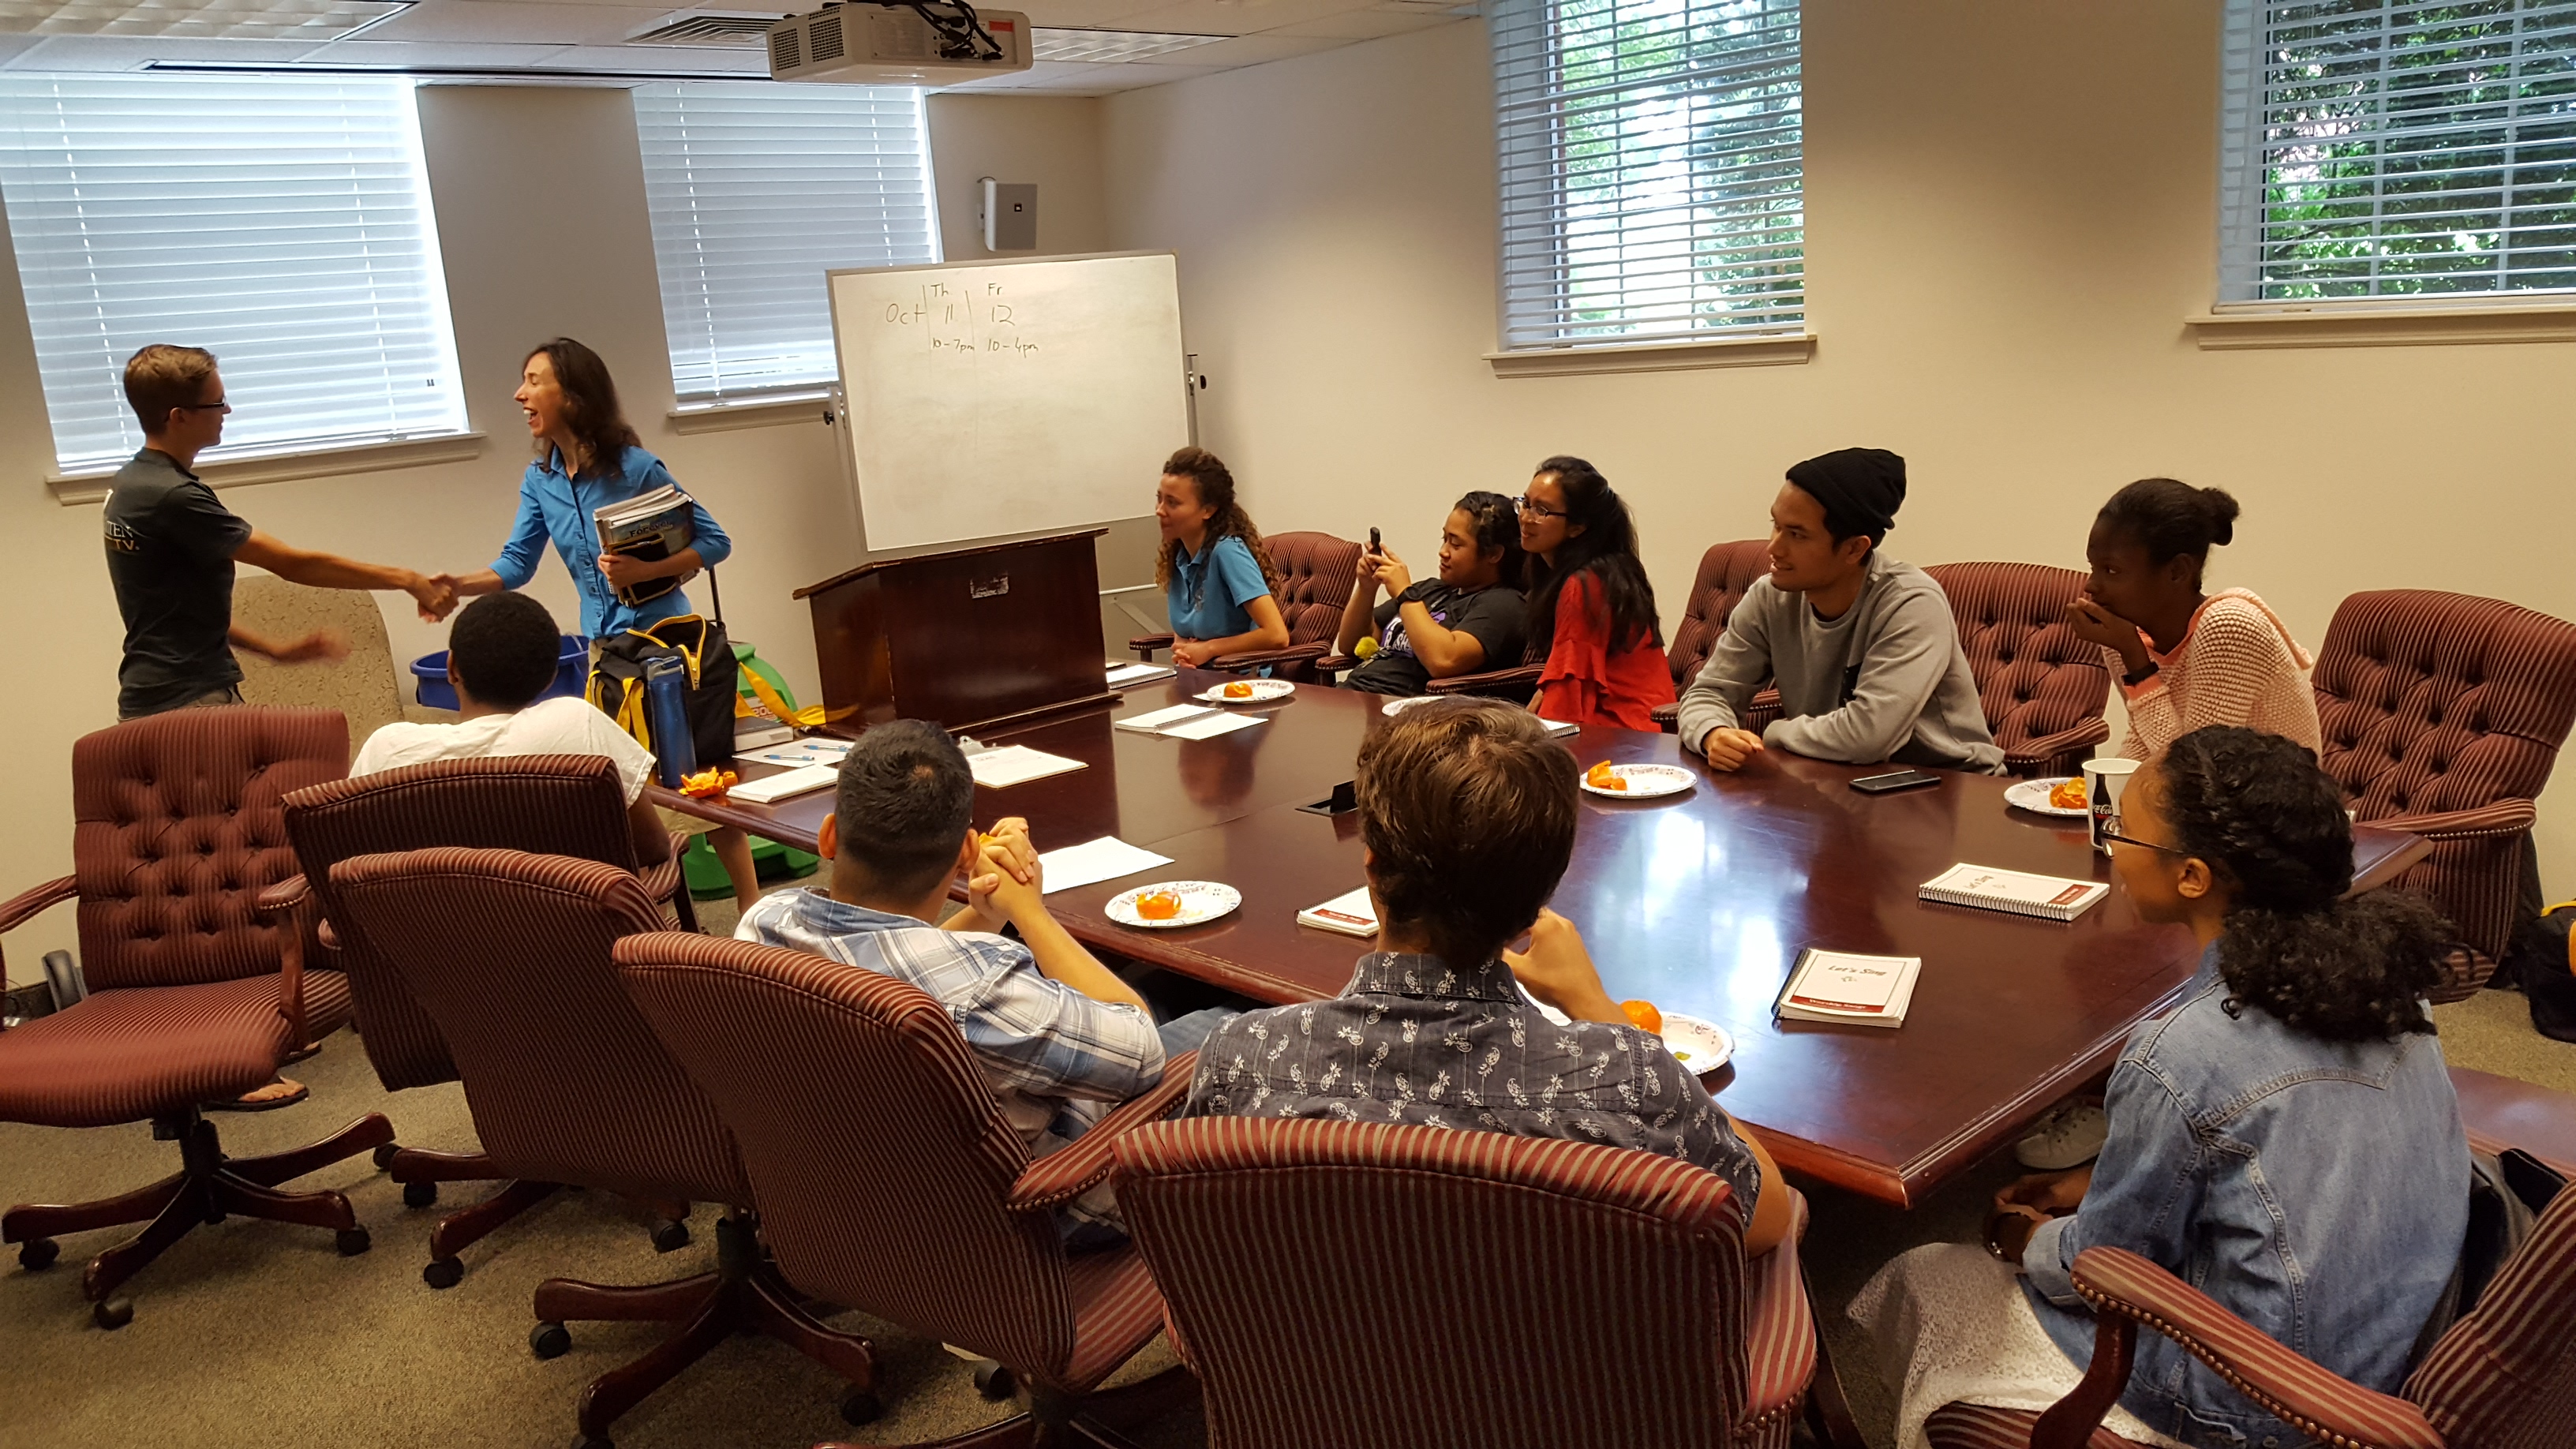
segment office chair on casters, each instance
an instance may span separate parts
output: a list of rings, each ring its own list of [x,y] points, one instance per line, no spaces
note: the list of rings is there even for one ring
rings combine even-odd
[[[303,874],[270,889],[270,904],[295,910],[336,939],[339,966],[350,984],[361,1041],[386,1090],[399,1091],[457,1080],[457,1069],[437,1025],[380,952],[326,923],[339,914],[328,874],[337,862],[363,855],[437,847],[496,848],[593,860],[634,873],[643,887],[686,930],[697,926],[679,859],[687,836],[673,833],[665,861],[648,869],[639,864],[620,776],[605,756],[567,755],[442,760],[309,787],[284,798],[285,825]],[[424,1281],[441,1290],[462,1281],[462,1251],[553,1193],[558,1184],[516,1179],[483,1200],[443,1217],[432,1231]],[[404,1202],[415,1208],[437,1203],[440,1183],[506,1179],[487,1153],[457,1154],[400,1146],[380,1152],[379,1162],[404,1188]],[[652,1235],[655,1248],[668,1253],[689,1242],[686,1202],[650,1204],[661,1220]]]
[[[1291,637],[1288,645],[1280,649],[1248,652],[1220,657],[1204,667],[1231,673],[1272,666],[1274,677],[1301,682],[1331,682],[1317,671],[1317,662],[1329,653],[1355,578],[1362,550],[1358,543],[1317,532],[1289,532],[1268,537],[1264,542],[1283,578],[1273,593]],[[1149,662],[1156,651],[1170,648],[1175,636],[1167,632],[1131,638],[1128,646]]]
[[[591,1382],[578,1403],[579,1446],[606,1449],[615,1420],[734,1332],[760,1332],[779,1338],[851,1382],[844,1415],[873,1416],[873,1350],[866,1340],[821,1325],[763,1257],[762,1232],[734,1142],[707,1096],[665,1048],[622,988],[610,955],[622,937],[657,932],[662,916],[630,872],[595,862],[510,851],[445,848],[357,857],[330,868],[337,918],[392,966],[452,1049],[482,1145],[499,1171],[523,1180],[598,1188],[646,1201],[721,1203],[717,1272],[632,1288],[550,1278],[536,1288],[531,1349],[549,1359],[570,1348],[569,1320],[662,1321],[680,1325],[657,1349]]]
[[[1981,710],[2012,774],[2024,776],[2073,775],[2110,732],[2104,716],[2111,681],[2100,647],[2078,637],[2065,621],[2066,608],[2083,593],[2087,577],[2079,571],[2025,563],[1962,562],[1924,567],[1943,590],[1980,696]]]
[[[279,807],[284,793],[343,775],[348,757],[346,725],[337,711],[239,707],[182,710],[132,721],[84,737],[73,745],[74,873],[0,904],[0,932],[55,904],[77,901],[81,965],[91,994],[72,1006],[0,1035],[0,1120],[72,1128],[152,1121],[155,1139],[179,1144],[180,1172],[115,1198],[75,1205],[16,1205],[0,1216],[0,1240],[21,1245],[20,1264],[33,1271],[54,1262],[59,1234],[147,1222],[139,1235],[92,1258],[82,1280],[97,1325],[113,1330],[130,1321],[133,1305],[116,1290],[188,1231],[231,1215],[331,1229],[344,1256],[367,1251],[370,1238],[339,1191],[282,1192],[280,1184],[392,1141],[391,1124],[372,1112],[309,1147],[260,1157],[228,1158],[200,1105],[231,1099],[269,1082],[290,1054],[350,1018],[349,986],[340,972],[308,967],[294,932],[260,919],[256,903],[264,887],[294,870]]]
[[[998,1361],[1031,1391],[1032,1413],[949,1444],[1120,1444],[1115,1423],[1164,1409],[1190,1386],[1179,1368],[1104,1394],[1098,1385],[1161,1332],[1164,1304],[1133,1245],[1068,1256],[1054,1211],[1108,1178],[1112,1146],[1127,1132],[1172,1110],[1185,1094],[1196,1054],[1170,1060],[1160,1086],[1125,1104],[1068,1146],[1032,1162],[945,1008],[908,983],[798,952],[700,936],[653,934],[621,940],[614,949],[628,990],[668,1047],[709,1095],[739,1144],[778,1270],[798,1288]]]

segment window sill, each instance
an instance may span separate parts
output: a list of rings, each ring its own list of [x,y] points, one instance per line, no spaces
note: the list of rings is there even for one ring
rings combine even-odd
[[[2302,308],[2271,305],[2220,310],[2185,318],[2201,350],[2576,342],[2576,301],[2541,305],[2463,304],[2440,306],[2322,305]]]
[[[683,435],[757,427],[786,425],[831,420],[830,390],[817,389],[806,392],[733,401],[687,404],[674,408],[668,415],[673,430]]]
[[[1802,332],[1793,334],[1772,333],[1660,343],[1620,344],[1491,352],[1483,355],[1497,378],[1579,375],[1728,367],[1804,364],[1810,360],[1815,346],[1815,333]]]
[[[388,470],[470,460],[481,454],[486,435],[470,431],[413,438],[283,449],[277,452],[206,461],[195,470],[210,489],[222,489],[293,480]],[[109,494],[115,467],[50,476],[44,480],[63,506],[101,503]]]

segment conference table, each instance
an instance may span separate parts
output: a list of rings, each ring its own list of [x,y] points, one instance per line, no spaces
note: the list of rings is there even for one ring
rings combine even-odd
[[[1576,923],[1613,999],[1641,998],[1721,1025],[1736,1041],[1733,1059],[1705,1080],[1731,1114],[1755,1131],[1789,1172],[1909,1207],[2109,1067],[2130,1031],[2174,1002],[2198,960],[2183,928],[2143,924],[2120,887],[2071,924],[1920,901],[1917,887],[1958,862],[2112,882],[2108,860],[2088,848],[2084,822],[2009,807],[2006,779],[1940,771],[1938,784],[1879,796],[1852,791],[1851,779],[1877,771],[1766,751],[1733,775],[1710,770],[1669,735],[1590,726],[1564,741],[1580,762],[1679,764],[1699,778],[1687,794],[1631,802],[1581,795],[1577,845],[1552,907]],[[1338,995],[1369,942],[1296,924],[1295,913],[1364,884],[1357,815],[1312,812],[1351,776],[1359,744],[1384,722],[1385,697],[1312,684],[1271,705],[1241,706],[1266,723],[1195,742],[1113,727],[1113,721],[1180,703],[1230,676],[1186,669],[1107,704],[982,738],[1082,760],[1086,768],[976,795],[976,823],[1025,816],[1041,852],[1110,835],[1171,858],[1169,867],[1048,895],[1051,910],[1084,943],[1275,1004]],[[1772,1020],[1771,1009],[1792,960],[1805,947],[1921,957],[1921,976],[1901,1028]],[[1242,893],[1241,909],[1205,925],[1160,931],[1119,926],[1102,912],[1114,895],[1156,880],[1222,881]],[[810,851],[834,799],[827,789],[767,805],[687,798],[655,788],[656,802]],[[2355,829],[2356,890],[2386,883],[2429,850],[2419,837],[2365,826]],[[777,768],[737,763],[746,779]]]

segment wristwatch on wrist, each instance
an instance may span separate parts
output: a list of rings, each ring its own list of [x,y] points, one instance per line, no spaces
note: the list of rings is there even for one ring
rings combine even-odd
[[[2155,677],[2160,671],[2160,667],[2154,660],[2150,660],[2141,667],[2123,676],[2123,682],[2130,687],[2138,686]]]

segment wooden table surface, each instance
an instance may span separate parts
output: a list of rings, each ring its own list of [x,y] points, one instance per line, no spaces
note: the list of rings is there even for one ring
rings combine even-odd
[[[1579,926],[1610,993],[1716,1021],[1737,1038],[1736,1058],[1708,1083],[1792,1172],[1906,1206],[2014,1135],[2050,1105],[2108,1067],[2131,1029],[2167,1005],[2197,964],[2182,929],[2141,924],[2120,889],[2071,924],[1920,902],[1917,886],[1958,862],[2109,881],[2109,861],[2086,848],[2083,823],[2012,809],[2002,799],[2007,779],[1944,772],[1939,785],[1874,797],[1847,788],[1866,769],[1767,752],[1734,776],[1708,771],[1671,736],[1593,727],[1568,743],[1580,760],[1680,764],[1701,778],[1688,794],[1631,803],[1584,795],[1574,860],[1552,903]],[[1350,776],[1358,743],[1381,722],[1382,697],[1303,685],[1293,700],[1253,710],[1269,723],[1194,743],[1110,728],[1110,721],[1177,703],[1224,676],[1184,670],[1177,680],[1128,692],[1122,704],[996,737],[1087,761],[1089,768],[999,791],[978,791],[977,823],[1022,814],[1043,850],[1111,834],[1174,859],[1156,872],[1051,894],[1053,912],[1085,942],[1277,1003],[1336,995],[1368,942],[1295,925],[1295,912],[1363,884],[1356,816],[1326,817],[1297,810]],[[1770,1021],[1769,1008],[1796,952],[1807,946],[1924,958],[1906,1025],[1898,1029]],[[1207,926],[1157,933],[1118,926],[1101,913],[1105,901],[1152,878],[1221,880],[1243,893],[1243,909]],[[769,806],[657,799],[810,851],[833,796],[826,790]],[[2364,827],[2356,832],[2357,887],[2385,883],[2429,848],[2414,836]]]

